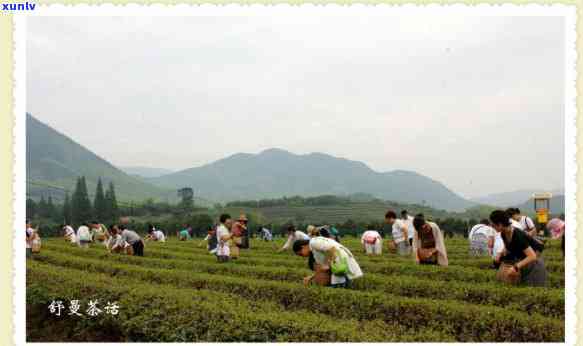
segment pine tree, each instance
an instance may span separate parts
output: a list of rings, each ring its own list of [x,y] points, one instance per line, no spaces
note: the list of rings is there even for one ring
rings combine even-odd
[[[92,214],[91,207],[91,203],[87,192],[87,188],[86,184],[85,177],[78,177],[76,188],[73,194],[72,203],[72,221],[77,224],[87,221],[91,218]]]
[[[46,208],[47,210],[47,217],[51,219],[52,220],[57,220],[58,218],[57,211],[56,213],[56,208],[53,202],[52,198],[53,197],[49,195]]]
[[[48,213],[47,204],[46,200],[45,199],[43,194],[38,204],[38,215],[42,218],[46,218]]]
[[[78,177],[74,191],[72,195],[71,206],[72,222],[76,224],[80,224],[78,223],[85,221],[81,219],[80,204],[80,197],[81,183],[81,179],[82,178]]]
[[[118,207],[116,198],[114,185],[113,182],[109,182],[109,187],[105,194],[105,201],[106,219],[111,222],[115,222],[117,220],[119,211],[118,212]]]
[[[107,213],[107,208],[106,204],[107,204],[104,194],[101,178],[99,178],[96,190],[94,202],[94,215],[100,222],[104,222],[108,216]]]
[[[62,213],[62,219],[65,224],[70,224],[72,221],[71,205],[69,197],[69,196],[68,192],[65,196]]]
[[[36,203],[33,199],[29,198],[27,198],[26,203],[26,215],[27,219],[31,220],[35,218],[38,212],[37,204]]]

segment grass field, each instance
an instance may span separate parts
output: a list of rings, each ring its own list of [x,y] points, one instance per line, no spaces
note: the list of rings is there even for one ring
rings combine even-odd
[[[446,239],[450,264],[447,268],[415,265],[410,257],[405,258],[386,253],[379,257],[366,257],[356,239],[344,239],[343,243],[352,249],[365,274],[350,290],[316,287],[304,288],[301,281],[309,273],[306,260],[290,253],[274,253],[275,244],[255,240],[236,262],[220,264],[197,241],[182,242],[172,239],[166,243],[147,243],[144,258],[110,254],[101,246],[94,245],[90,250],[80,249],[60,239],[44,240],[42,252],[27,261],[27,341],[150,341],[171,342],[192,341],[229,342],[298,341],[311,342],[338,341],[343,342],[378,341],[519,341],[560,342],[564,341],[564,263],[558,243],[550,242],[544,252],[545,262],[550,273],[550,288],[509,287],[494,281],[495,272],[487,268],[490,262],[487,258],[476,259],[467,256],[467,240],[462,238]],[[70,300],[109,302],[118,301],[120,308],[119,315],[67,316],[67,309],[60,318],[49,312],[50,301],[61,299],[67,307]]]

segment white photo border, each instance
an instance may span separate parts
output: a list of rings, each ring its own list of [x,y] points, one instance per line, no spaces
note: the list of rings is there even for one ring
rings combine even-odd
[[[576,6],[559,4],[547,5],[526,4],[522,5],[507,4],[499,5],[466,5],[462,4],[448,5],[439,4],[421,5],[416,4],[396,5],[381,4],[373,5],[355,4],[347,6],[334,4],[318,5],[309,4],[295,5],[286,4],[268,5],[241,5],[237,4],[219,5],[204,4],[200,5],[166,5],[160,4],[144,5],[132,4],[120,6],[111,4],[95,5],[37,5],[37,10],[32,13],[14,15],[14,116],[15,122],[14,135],[14,170],[13,174],[14,198],[14,213],[13,260],[14,264],[13,291],[13,338],[15,345],[26,345],[26,279],[25,248],[19,245],[25,242],[24,232],[26,213],[25,203],[26,197],[26,123],[26,24],[28,16],[266,16],[283,13],[297,15],[315,14],[344,15],[352,16],[356,14],[378,16],[433,15],[488,16],[560,16],[565,18],[565,143],[565,217],[567,228],[565,246],[565,345],[576,345],[576,334],[577,316],[576,275],[577,255],[576,233],[577,229],[576,216],[577,167],[576,86],[577,75],[576,64],[577,55],[576,44]],[[115,345],[115,343],[63,343],[67,345]],[[135,345],[160,345],[169,343],[131,343]],[[62,343],[35,343],[33,345],[57,345]],[[370,12],[370,7],[374,7],[375,13]],[[439,343],[425,343],[435,345]]]

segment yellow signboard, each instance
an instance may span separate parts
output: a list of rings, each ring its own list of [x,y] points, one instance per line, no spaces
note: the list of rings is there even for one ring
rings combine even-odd
[[[548,221],[548,210],[546,209],[539,209],[535,212],[537,212],[537,217],[538,223],[542,224],[546,224]]]

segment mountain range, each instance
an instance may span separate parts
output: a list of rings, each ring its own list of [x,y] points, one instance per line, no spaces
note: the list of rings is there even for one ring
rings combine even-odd
[[[106,187],[110,181],[114,183],[118,200],[123,201],[142,201],[148,198],[160,199],[165,198],[176,198],[176,191],[172,191],[155,186],[138,178],[127,174],[71,139],[38,120],[28,113],[26,117],[27,149],[27,195],[33,198],[40,198],[41,194],[46,197],[50,196],[58,201],[62,201],[67,191],[71,194],[78,176],[85,176],[90,196],[92,198],[98,180],[101,176]]]
[[[153,178],[158,177],[164,175],[173,173],[173,171],[168,169],[162,168],[147,167],[139,166],[127,166],[123,167],[118,167],[123,171],[128,174],[133,176],[137,176],[143,178]]]
[[[480,204],[495,205],[503,207],[524,205],[534,191],[524,190],[501,194],[497,194],[469,200],[463,198],[439,182],[412,171],[396,170],[388,172],[376,172],[362,162],[336,157],[322,153],[299,155],[280,149],[269,149],[256,154],[238,153],[208,164],[175,172],[162,168],[140,167],[128,167],[118,168],[73,140],[26,113],[27,144],[27,194],[33,198],[50,195],[57,200],[62,200],[67,189],[70,194],[78,176],[85,175],[90,195],[94,190],[99,176],[105,183],[114,182],[119,201],[142,201],[148,198],[173,202],[177,200],[177,189],[184,187],[193,187],[196,196],[214,202],[274,198],[298,195],[302,196],[335,195],[344,196],[362,193],[386,200],[403,203],[424,205],[450,211],[460,211]],[[558,195],[553,206],[563,206]]]
[[[557,196],[564,195],[564,189],[556,189],[552,191],[544,191],[532,189],[523,189],[521,190],[511,191],[509,192],[497,193],[471,199],[472,201],[480,204],[493,205],[501,207],[515,207],[524,203],[527,201],[531,201],[534,193],[547,192],[551,192],[553,196]]]
[[[297,155],[281,149],[269,149],[257,154],[239,153],[203,166],[188,169],[154,178],[147,179],[151,184],[170,189],[175,189],[187,186],[195,189],[195,194],[217,201],[245,200],[288,196],[347,195],[357,193],[368,193],[382,199],[407,203],[425,204],[439,209],[452,210],[462,210],[476,204],[459,196],[440,183],[428,177],[409,171],[397,170],[389,172],[376,172],[363,163],[336,157],[321,153],[314,153],[303,155]]]

